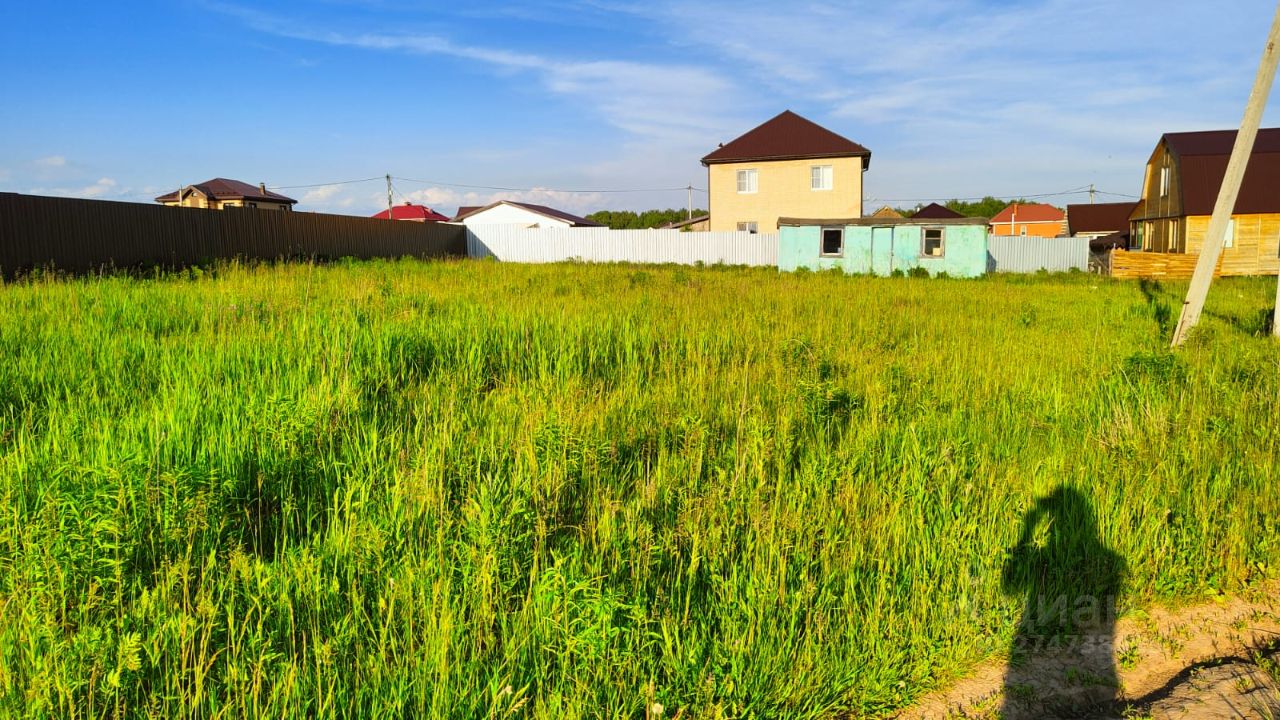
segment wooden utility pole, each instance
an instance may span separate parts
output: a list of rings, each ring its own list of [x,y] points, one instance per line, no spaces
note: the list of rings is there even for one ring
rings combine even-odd
[[[1279,1],[1256,78],[1225,174],[1206,236],[1172,342],[1172,347],[1179,347],[1184,343],[1190,330],[1198,323],[1222,249],[1226,231],[1232,215],[1277,69],[1277,45],[1280,41],[1280,3]]]

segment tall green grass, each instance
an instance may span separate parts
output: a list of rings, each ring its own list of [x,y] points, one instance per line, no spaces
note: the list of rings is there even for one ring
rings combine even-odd
[[[1280,556],[1280,349],[1262,334],[1274,280],[1220,280],[1191,347],[1174,356],[1163,349],[1181,290],[1083,276],[965,281],[861,278],[751,270],[404,261],[341,266],[222,267],[201,278],[41,280],[0,287],[0,715],[16,717],[654,717],[804,717],[885,713],[1008,646],[1024,600],[1001,593],[1001,570],[1027,507],[1059,485],[1074,487],[1093,505],[1101,541],[1125,559],[1129,605],[1243,591],[1272,575]]]

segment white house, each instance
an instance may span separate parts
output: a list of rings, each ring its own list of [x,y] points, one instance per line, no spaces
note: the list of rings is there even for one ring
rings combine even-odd
[[[604,227],[599,224],[578,216],[545,206],[527,203],[502,200],[483,207],[460,207],[452,222],[459,223],[467,226],[486,225],[513,225],[532,228],[543,228],[564,229],[574,227]]]

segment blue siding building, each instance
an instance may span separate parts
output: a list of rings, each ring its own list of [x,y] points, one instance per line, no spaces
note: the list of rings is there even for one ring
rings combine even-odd
[[[840,269],[847,273],[888,275],[897,270],[908,272],[916,268],[924,268],[932,277],[944,272],[953,277],[979,277],[988,270],[988,247],[987,220],[983,218],[931,219],[867,218],[829,220],[781,218],[779,222],[778,269],[790,272],[804,267],[813,270]]]

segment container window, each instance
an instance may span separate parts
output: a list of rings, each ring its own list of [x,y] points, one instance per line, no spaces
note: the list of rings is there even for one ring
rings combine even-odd
[[[844,232],[843,228],[822,228],[821,251],[821,255],[838,257],[843,255],[843,242]]]
[[[944,256],[945,246],[944,228],[925,228],[923,234],[923,243],[922,256],[928,258],[940,258]]]

